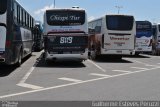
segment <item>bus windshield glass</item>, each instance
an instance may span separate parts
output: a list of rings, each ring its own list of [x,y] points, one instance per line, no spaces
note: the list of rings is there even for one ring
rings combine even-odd
[[[7,8],[7,0],[0,0],[0,14],[4,14],[6,12]]]
[[[49,25],[60,26],[68,26],[79,25],[83,25],[85,22],[85,11],[81,10],[80,11],[68,10],[62,10],[64,11],[60,10],[62,11],[58,10],[51,10],[46,12],[47,22]]]
[[[139,31],[152,31],[152,27],[150,23],[137,23],[136,26],[136,30]]]
[[[134,19],[133,16],[114,16],[110,15],[112,16],[107,15],[106,17],[106,21],[107,29],[110,30],[120,30],[121,31],[132,30],[133,26]]]

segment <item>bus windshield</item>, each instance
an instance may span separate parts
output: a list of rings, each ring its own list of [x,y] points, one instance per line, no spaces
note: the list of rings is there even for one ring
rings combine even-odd
[[[47,22],[49,25],[59,26],[63,25],[61,26],[68,26],[79,25],[83,25],[85,22],[85,11],[81,11],[67,10],[62,10],[64,11],[60,10],[51,10],[46,12]]]
[[[107,29],[110,30],[118,30],[122,31],[127,30],[132,30],[133,26],[134,19],[133,16],[116,16],[110,15],[112,16],[107,15],[106,17],[106,21]]]
[[[4,14],[6,12],[7,8],[7,0],[0,0],[0,14]]]
[[[152,31],[152,27],[151,24],[147,23],[137,23],[136,26],[136,30],[139,31]]]

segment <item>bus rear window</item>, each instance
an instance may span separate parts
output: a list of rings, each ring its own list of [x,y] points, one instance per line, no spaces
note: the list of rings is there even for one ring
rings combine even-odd
[[[106,17],[106,21],[107,29],[110,30],[118,30],[123,31],[128,30],[132,30],[133,26],[134,19],[133,16],[116,16],[116,15],[114,16],[110,15],[112,16],[107,15]]]
[[[46,12],[47,22],[49,25],[60,26],[66,26],[79,25],[83,25],[85,22],[85,11],[77,11],[71,10],[73,11],[67,10],[60,11],[56,10],[51,10]]]
[[[152,31],[152,27],[151,23],[146,23],[136,22],[136,30],[139,31]]]
[[[0,0],[0,14],[4,14],[6,12],[7,8],[7,0]]]

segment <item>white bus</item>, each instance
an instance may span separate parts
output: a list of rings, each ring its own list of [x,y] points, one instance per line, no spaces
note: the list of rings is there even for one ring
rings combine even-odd
[[[31,55],[32,51],[33,41],[33,34],[34,18],[16,1],[18,0],[0,0],[0,64],[3,63],[8,65],[12,65],[15,64],[18,66],[20,66],[23,58],[29,55]]]
[[[69,9],[54,9],[46,10],[46,12],[44,14],[44,34],[45,40],[44,38],[45,58],[46,62],[48,62],[50,60],[54,61],[59,60],[74,60],[82,62],[82,61],[87,59],[88,57],[88,28],[87,15],[85,10],[84,9],[76,8],[73,8]]]
[[[152,29],[153,33],[153,37],[152,48],[152,53],[155,55],[160,55],[160,23],[156,23],[158,24],[153,24]]]
[[[89,22],[89,49],[91,57],[94,58],[95,58],[100,55],[108,55],[113,56],[116,58],[121,59],[123,55],[134,55],[135,53],[135,41],[136,29],[136,25],[134,17],[130,15],[105,15],[105,16]],[[92,31],[91,33],[90,31]],[[94,32],[93,34],[93,30]]]
[[[136,55],[140,55],[138,54],[146,52],[148,53],[152,52],[152,26],[151,22],[147,21],[136,21],[136,43],[135,47]]]

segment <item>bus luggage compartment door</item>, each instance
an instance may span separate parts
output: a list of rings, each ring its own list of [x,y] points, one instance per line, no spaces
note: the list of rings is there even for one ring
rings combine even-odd
[[[5,51],[6,37],[6,28],[4,26],[0,26],[0,60],[3,60],[4,63],[4,58],[2,58],[2,54],[3,55]]]

